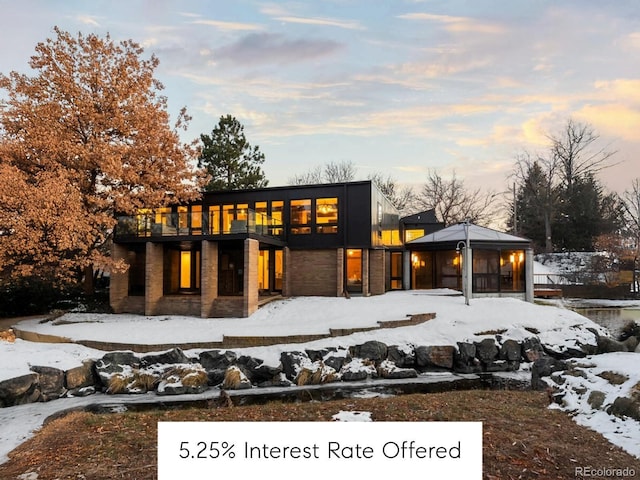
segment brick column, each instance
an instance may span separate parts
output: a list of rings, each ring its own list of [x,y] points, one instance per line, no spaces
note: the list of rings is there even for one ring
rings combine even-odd
[[[146,249],[145,285],[145,315],[155,315],[160,301],[163,296],[163,269],[164,254],[163,244],[158,244],[151,242],[146,242]]]
[[[127,270],[123,272],[110,272],[109,301],[114,313],[122,313],[124,305],[129,293],[129,272]],[[122,260],[127,264],[128,249],[120,244],[112,244],[111,256],[114,261]]]
[[[379,295],[385,293],[386,270],[385,265],[385,250],[379,249],[371,251],[369,256],[370,260],[370,279],[369,290],[372,295]]]
[[[201,317],[206,318],[211,317],[213,304],[218,296],[218,243],[206,240],[202,240],[201,275]]]
[[[345,290],[344,279],[345,275],[344,268],[344,257],[345,253],[343,248],[338,248],[336,251],[336,278],[337,282],[336,296],[338,297],[342,296]]]
[[[247,317],[256,311],[258,307],[259,294],[258,289],[258,268],[259,246],[259,241],[252,239],[246,239],[244,243],[244,258],[243,285],[244,289],[243,300],[243,317]]]

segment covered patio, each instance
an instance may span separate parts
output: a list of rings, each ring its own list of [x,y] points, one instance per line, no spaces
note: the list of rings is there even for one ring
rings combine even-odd
[[[409,273],[409,278],[405,280],[412,289],[448,288],[462,290],[467,298],[486,296],[511,297],[521,298],[527,301],[533,301],[533,250],[530,240],[465,222],[451,226],[406,243],[408,254],[405,261],[405,272]]]

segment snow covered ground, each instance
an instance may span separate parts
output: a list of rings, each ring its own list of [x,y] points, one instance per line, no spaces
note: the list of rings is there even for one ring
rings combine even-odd
[[[345,298],[301,297],[272,302],[247,319],[201,319],[192,317],[78,314],[67,314],[53,322],[45,322],[35,319],[22,322],[19,328],[45,334],[52,334],[76,340],[97,340],[128,343],[155,344],[219,341],[223,335],[284,335],[324,333],[331,328],[349,328],[359,326],[372,326],[383,320],[402,320],[413,314],[436,312],[436,318],[420,325],[358,333],[345,337],[334,337],[302,345],[279,345],[235,350],[240,353],[262,358],[267,364],[278,365],[281,351],[308,348],[355,345],[374,339],[393,345],[454,345],[459,341],[476,341],[503,330],[503,337],[521,340],[538,332],[545,343],[553,345],[560,350],[574,346],[580,334],[583,342],[592,342],[594,337],[578,326],[594,328],[606,335],[605,330],[586,318],[567,309],[526,303],[519,300],[494,298],[472,299],[469,306],[465,305],[463,297],[447,290],[389,292],[383,296]],[[0,342],[0,381],[28,373],[31,365],[43,365],[66,369],[80,365],[83,359],[102,357],[103,352],[72,344],[41,344],[18,340],[14,343]],[[35,404],[0,409],[0,422],[3,426],[0,438],[0,462],[5,461],[8,452],[37,429],[54,405]],[[623,448],[633,443],[640,446],[640,423],[624,420],[629,432]],[[583,407],[585,415],[592,415],[591,406],[576,406],[576,421],[580,422]],[[64,408],[73,404],[72,399],[49,402]],[[640,458],[640,447],[628,451]],[[187,355],[197,355],[198,351],[186,351]]]

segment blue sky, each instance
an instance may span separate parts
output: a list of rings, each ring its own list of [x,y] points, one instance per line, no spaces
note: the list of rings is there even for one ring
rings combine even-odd
[[[422,185],[428,169],[436,169],[446,178],[453,170],[470,186],[505,191],[516,153],[545,151],[546,133],[557,133],[569,117],[591,124],[601,135],[602,145],[618,151],[614,159],[620,164],[602,172],[601,179],[610,190],[623,191],[640,172],[640,10],[636,0],[512,1],[333,0],[276,2],[246,0],[226,1],[74,1],[0,0],[0,72],[29,71],[27,63],[37,42],[53,36],[53,25],[71,32],[110,34],[115,39],[131,39],[143,45],[147,56],[154,52],[161,62],[155,76],[164,84],[172,115],[185,105],[193,117],[185,141],[211,131],[221,115],[232,114],[243,124],[250,143],[259,145],[266,156],[264,168],[271,185],[283,185],[295,174],[329,162],[353,161],[361,178],[377,171],[391,176],[402,184]]]

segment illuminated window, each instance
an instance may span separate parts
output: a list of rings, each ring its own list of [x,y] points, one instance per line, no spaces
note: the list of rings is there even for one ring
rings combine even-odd
[[[291,200],[291,234],[311,234],[311,229],[310,225],[311,223],[311,199],[304,199],[300,200]]]
[[[273,235],[282,235],[282,228],[278,228],[283,225],[283,219],[284,201],[271,201],[271,217],[272,227],[270,233]]]
[[[260,250],[258,260],[258,286],[259,290],[269,290],[269,262],[270,252],[267,250]]]
[[[191,289],[191,251],[182,251],[180,255],[180,276],[179,285],[180,289]]]
[[[232,222],[234,219],[234,205],[223,205],[222,210],[222,230],[224,234],[231,232]]]
[[[180,290],[198,290],[200,287],[200,251],[179,251],[179,262],[177,271],[178,279],[178,286]]]
[[[316,201],[316,217],[317,233],[337,233],[338,229],[338,198],[318,198]]]
[[[409,229],[405,230],[405,242],[408,242],[417,238],[424,236],[424,230],[422,229]]]
[[[191,234],[198,235],[202,233],[202,205],[192,205],[191,208],[191,216],[190,220],[191,222]]]
[[[220,219],[221,221],[220,212],[220,205],[215,205],[213,206],[209,206],[209,232],[214,235],[220,233]]]
[[[188,222],[189,218],[188,211],[188,207],[184,206],[180,206],[177,208],[178,216],[178,224],[179,232],[183,234],[188,233],[188,229],[189,227]]]
[[[351,292],[362,292],[362,249],[347,249],[346,254],[346,264],[347,290]]]

